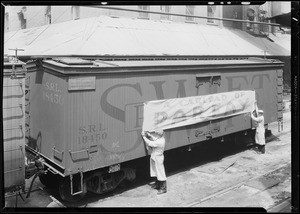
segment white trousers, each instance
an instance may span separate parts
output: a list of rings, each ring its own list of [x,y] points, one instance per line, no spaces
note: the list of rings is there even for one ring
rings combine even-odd
[[[164,155],[162,154],[158,155],[154,154],[152,154],[150,160],[150,176],[153,177],[157,177],[157,180],[162,181],[166,181],[166,177],[164,165]]]
[[[264,127],[262,130],[262,128],[258,128],[256,129],[255,140],[256,144],[261,145],[265,145],[265,131]]]

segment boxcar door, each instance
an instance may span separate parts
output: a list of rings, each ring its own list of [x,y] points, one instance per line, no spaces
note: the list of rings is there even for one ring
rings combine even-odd
[[[221,92],[221,77],[220,73],[214,73],[212,74],[197,74],[196,77],[196,96],[203,95],[207,95]],[[213,121],[209,121],[198,124],[195,125],[195,127],[191,133],[191,135],[190,139],[192,142],[196,142],[204,140],[211,137],[213,134],[220,131],[220,121],[219,123],[217,119]]]

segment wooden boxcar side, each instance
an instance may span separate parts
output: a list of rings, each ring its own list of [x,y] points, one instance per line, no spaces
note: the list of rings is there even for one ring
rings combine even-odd
[[[30,79],[28,83],[31,90],[30,99],[30,147],[38,151],[64,176],[81,172],[86,172],[139,158],[148,155],[140,135],[143,121],[143,102],[152,100],[203,95],[222,92],[244,90],[255,90],[259,108],[265,111],[265,123],[277,121],[280,117],[280,95],[281,91],[278,77],[282,71],[283,63],[276,61],[257,59],[248,60],[184,61],[157,61],[99,62],[99,61],[74,64],[60,60],[44,60],[40,67],[32,67],[29,73]],[[169,130],[166,130],[166,150],[172,149],[218,137],[253,128],[249,115],[240,115],[232,117]]]
[[[26,71],[24,63],[14,59],[7,59],[4,60],[3,77],[3,136],[4,168],[4,184],[5,192],[24,190],[25,184],[25,75]]]

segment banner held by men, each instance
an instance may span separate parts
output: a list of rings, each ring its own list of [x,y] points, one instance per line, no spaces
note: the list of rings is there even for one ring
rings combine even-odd
[[[168,129],[180,127],[194,124],[207,121],[223,118],[237,115],[251,112],[254,108],[255,98],[255,91],[234,91],[230,92],[218,93],[208,95],[169,99],[148,101],[144,103],[144,110],[143,131],[149,131],[157,129]]]

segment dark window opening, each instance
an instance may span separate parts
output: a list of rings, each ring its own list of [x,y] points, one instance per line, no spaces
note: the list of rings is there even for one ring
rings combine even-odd
[[[52,20],[51,22],[51,6],[46,6],[45,17],[46,21],[44,22],[47,24],[51,24]]]
[[[210,17],[215,17],[216,6],[207,6],[207,16]],[[213,19],[207,19],[207,22],[209,23],[213,23],[216,21]]]
[[[249,8],[247,10],[247,19],[250,21],[254,21],[255,15],[255,11],[253,9]],[[249,30],[253,29],[253,23],[247,23],[246,27],[247,25],[247,30]]]
[[[186,6],[186,15],[194,15],[195,9],[195,7],[193,6]],[[194,22],[194,17],[186,17],[186,21]]]
[[[5,14],[5,31],[9,31],[9,14],[7,11]]]
[[[22,10],[17,13],[20,23],[21,30],[22,29],[26,29],[26,23],[27,25],[25,13],[26,11],[26,7],[23,7]]]
[[[75,20],[80,19],[80,7],[78,6],[72,6],[72,19]]]
[[[160,8],[161,12],[168,13],[172,12],[171,11],[171,6],[161,6]],[[170,20],[171,18],[171,16],[169,15],[161,15],[161,19],[164,20]]]

